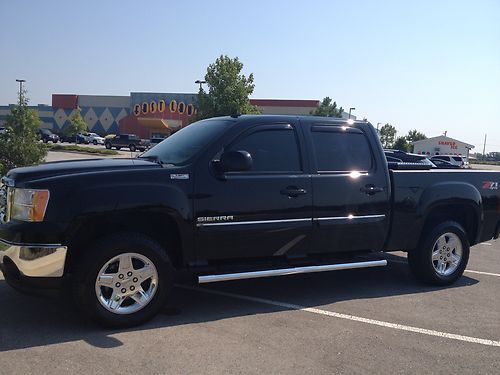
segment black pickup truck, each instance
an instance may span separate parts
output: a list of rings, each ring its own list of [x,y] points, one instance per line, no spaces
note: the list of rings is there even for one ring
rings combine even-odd
[[[134,152],[137,150],[144,152],[149,146],[149,142],[145,140],[140,139],[137,135],[133,134],[121,134],[111,138],[105,140],[104,144],[107,149],[117,148],[115,149],[119,150],[122,148],[129,148],[130,152]]]
[[[273,116],[241,116],[209,119],[194,123],[176,133],[137,158],[67,161],[11,170],[3,179],[0,206],[0,239],[4,244],[0,262],[6,281],[14,287],[26,291],[56,288],[72,296],[80,307],[93,318],[106,325],[127,326],[140,323],[154,316],[165,303],[177,271],[189,271],[200,283],[321,271],[381,266],[387,263],[380,253],[399,250],[407,251],[411,269],[419,280],[436,285],[449,285],[461,277],[467,264],[471,245],[498,237],[500,220],[499,172],[450,170],[410,170],[399,164],[389,165],[375,131],[369,123],[317,117]]]

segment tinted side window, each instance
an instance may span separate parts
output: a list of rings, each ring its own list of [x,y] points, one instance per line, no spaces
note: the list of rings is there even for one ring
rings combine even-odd
[[[312,131],[311,135],[315,153],[317,168],[319,172],[332,171],[367,171],[371,169],[372,165],[372,160],[370,148],[366,137],[361,133],[350,133],[322,131]]]
[[[252,157],[253,164],[250,172],[296,172],[301,171],[299,153],[296,136],[293,129],[268,129],[254,132],[230,146],[230,150],[249,152]]]

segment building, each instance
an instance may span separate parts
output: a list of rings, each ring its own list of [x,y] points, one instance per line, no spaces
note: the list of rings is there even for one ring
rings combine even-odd
[[[414,149],[414,153],[430,155],[430,156],[439,155],[457,155],[464,156],[469,159],[469,151],[475,146],[446,136],[442,135],[439,136],[417,141],[413,142]]]
[[[52,94],[52,105],[41,105],[29,107],[37,110],[42,120],[42,127],[59,133],[70,124],[71,117],[78,108],[90,131],[101,135],[127,133],[136,134],[142,138],[164,137],[194,121],[197,113],[197,93],[155,93],[133,92],[128,96],[112,96],[65,94]],[[308,115],[317,108],[320,102],[319,100],[252,99],[249,101],[258,107],[262,114]],[[5,120],[12,106],[0,106],[0,126]],[[348,114],[344,112],[342,118],[348,118]]]

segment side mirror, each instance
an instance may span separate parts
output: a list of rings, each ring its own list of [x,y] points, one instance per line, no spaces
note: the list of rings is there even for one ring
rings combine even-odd
[[[217,170],[222,173],[229,172],[233,172],[249,170],[252,166],[252,158],[250,154],[246,151],[228,151],[221,154],[220,160],[217,164]]]

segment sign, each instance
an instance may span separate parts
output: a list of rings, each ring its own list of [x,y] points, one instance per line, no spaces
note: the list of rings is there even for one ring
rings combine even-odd
[[[139,116],[141,112],[141,106],[140,104],[136,104],[135,106],[134,104],[134,108],[133,112],[135,116]]]
[[[451,149],[458,149],[458,146],[455,141],[439,141],[438,144],[441,145],[446,146],[450,146]]]
[[[141,104],[135,104],[133,108],[133,112],[135,116],[140,116],[141,114],[145,114],[149,113],[153,114],[157,112],[163,113],[167,107],[165,100],[159,100],[158,102],[154,101],[149,102],[144,102]],[[175,100],[171,100],[168,104],[168,108],[171,113],[188,114],[186,115],[191,116],[197,113],[197,108],[192,104],[186,104],[183,102],[176,103],[178,102]]]
[[[158,103],[158,112],[160,112],[160,113],[164,112],[165,108],[165,102],[164,100],[160,100]]]

